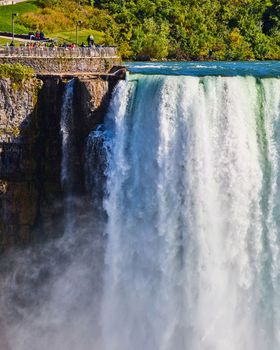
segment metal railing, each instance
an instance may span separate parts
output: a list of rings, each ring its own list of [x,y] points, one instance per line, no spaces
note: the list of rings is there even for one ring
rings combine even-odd
[[[9,0],[0,0],[0,6],[3,5],[9,5],[13,4],[13,1]]]
[[[66,48],[62,47],[47,47],[43,46],[35,47],[22,47],[2,46],[0,49],[0,57],[28,57],[32,58],[36,57],[49,58],[86,58],[90,57],[105,58],[114,58],[118,57],[117,50],[116,46],[92,47]]]

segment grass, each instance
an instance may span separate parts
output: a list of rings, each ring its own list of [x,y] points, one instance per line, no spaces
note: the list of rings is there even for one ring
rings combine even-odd
[[[36,4],[36,0],[32,0],[24,2],[13,5],[4,6],[0,6],[0,31],[12,32],[12,13],[16,12],[20,14],[31,12],[36,13],[39,9],[38,5]],[[63,43],[65,40],[67,43],[76,42],[76,31],[75,26],[72,31],[51,32],[45,31],[45,36],[53,39],[57,39],[59,43]],[[96,44],[102,44],[104,39],[104,33],[102,32],[80,28],[79,33],[79,44],[83,43],[87,44],[86,40],[89,34],[93,34]],[[15,19],[15,34],[27,34],[31,29],[19,24]],[[10,38],[4,39],[0,37],[0,45],[4,45],[12,40]],[[20,44],[20,42],[15,41],[16,46]]]
[[[38,10],[38,6],[36,5],[36,1],[28,1],[26,2],[19,3],[12,5],[4,6],[0,6],[0,31],[3,31],[12,32],[12,13],[17,13],[21,14],[27,12],[35,12]],[[22,34],[28,33],[29,29],[24,26],[19,24],[15,22],[15,33]]]
[[[103,43],[104,36],[104,32],[93,31],[95,30],[80,29],[78,33],[78,40],[80,45],[83,41],[87,46],[87,42],[86,40],[88,36],[88,35],[92,34],[94,37],[95,43],[99,44]],[[64,41],[69,42],[76,42],[76,32],[74,29],[73,31],[69,31],[54,33],[48,34],[48,36],[54,39],[57,39],[60,43]]]
[[[7,39],[3,38],[0,38],[0,45],[4,45],[5,47],[6,43],[10,44],[11,40],[12,42],[11,38],[5,38]],[[16,47],[17,46],[19,46],[21,42],[15,40]]]

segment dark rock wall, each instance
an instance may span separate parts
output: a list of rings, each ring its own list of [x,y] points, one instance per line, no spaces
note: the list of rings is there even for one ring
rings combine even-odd
[[[64,195],[60,180],[62,149],[62,139],[60,129],[61,110],[66,82],[58,78],[47,78],[43,80],[31,79],[16,86],[8,79],[0,79],[0,249],[15,244],[24,244],[54,236],[60,235],[63,231]],[[81,196],[85,195],[84,152],[85,142],[88,134],[96,124],[103,120],[110,98],[111,92],[117,80],[108,81],[96,78],[91,80],[76,80],[73,101],[75,131],[73,139],[75,154],[73,161],[74,167],[74,184],[75,192]]]

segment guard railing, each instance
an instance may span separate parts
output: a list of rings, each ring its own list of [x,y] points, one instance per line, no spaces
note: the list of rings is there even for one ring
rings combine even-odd
[[[89,47],[70,48],[70,47],[65,48],[63,47],[46,47],[42,46],[36,47],[25,47],[2,46],[0,49],[0,57],[28,57],[32,58],[36,57],[49,58],[76,58],[99,57],[101,58],[106,57],[110,58],[114,57],[118,57],[117,49],[115,46]]]

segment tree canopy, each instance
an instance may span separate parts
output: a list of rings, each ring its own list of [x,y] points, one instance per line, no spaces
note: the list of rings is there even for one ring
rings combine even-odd
[[[84,27],[105,32],[105,40],[107,44],[118,44],[121,53],[126,59],[147,58],[163,59],[165,58],[202,60],[207,59],[232,60],[255,59],[280,59],[280,0],[142,0],[87,0],[83,1],[75,0],[39,0],[44,12],[55,18],[54,12],[61,10],[65,24],[82,18]],[[46,23],[42,17],[41,22]]]

